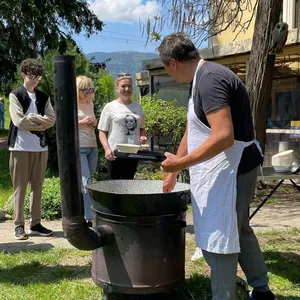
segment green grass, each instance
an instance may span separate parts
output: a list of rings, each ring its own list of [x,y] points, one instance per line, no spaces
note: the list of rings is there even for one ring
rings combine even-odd
[[[5,129],[9,129],[10,119],[9,108],[9,104],[8,100],[6,101],[5,102],[5,122],[4,127]]]
[[[5,101],[5,118],[4,129],[0,129],[0,138],[6,138],[8,135],[8,131],[10,123],[10,119],[9,108],[8,108],[9,106],[8,101]]]
[[[9,151],[6,149],[0,149],[0,211],[4,207],[6,202],[10,195],[12,195],[13,191],[12,190],[12,186],[9,171]]]
[[[0,299],[6,300],[15,299],[28,299],[51,300],[68,299],[72,300],[82,299],[101,300],[102,289],[94,285],[90,277],[91,261],[91,252],[87,252],[70,249],[52,249],[48,250],[16,253],[0,253]],[[276,294],[277,300],[293,300],[300,299],[300,229],[292,229],[294,230],[276,231],[258,234],[260,243],[263,249],[269,271],[270,285]],[[195,242],[188,239],[186,253],[186,285],[167,297],[152,295],[148,297],[127,297],[115,295],[114,300],[132,299],[163,300],[167,299],[178,300],[191,300],[190,292],[196,300],[211,299],[209,275],[209,269],[203,258],[196,262],[191,262],[190,258],[195,249]],[[247,299],[245,290],[237,288],[238,300]]]
[[[6,149],[0,149],[0,210],[3,209],[8,198],[12,193],[11,181],[9,171],[9,151]],[[5,144],[8,135],[8,131],[10,120],[10,118],[8,106],[8,101],[5,101],[5,129],[0,129],[0,140],[4,141]]]
[[[278,295],[277,300],[286,299],[300,299],[300,229],[292,229],[287,231],[276,231],[259,234],[259,240],[264,250],[264,254],[270,275],[270,283],[273,288],[274,292]]]
[[[91,253],[72,250],[54,249],[56,250],[24,252],[15,254],[0,254],[0,284],[1,288],[0,299],[56,299],[101,299],[101,290],[92,284],[90,277]]]

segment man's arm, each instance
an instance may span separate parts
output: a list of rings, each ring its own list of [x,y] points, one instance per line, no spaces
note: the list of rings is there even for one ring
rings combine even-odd
[[[206,116],[211,129],[211,135],[197,148],[192,152],[187,155],[180,157],[170,154],[166,153],[167,160],[162,162],[162,166],[166,171],[171,172],[177,172],[181,170],[189,167],[198,163],[209,159],[215,156],[229,148],[233,145],[234,141],[234,132],[233,127],[230,107],[228,106],[209,112]]]
[[[27,118],[27,116],[23,113],[23,109],[20,103],[15,95],[11,93],[9,96],[9,110],[12,122],[16,127],[25,131],[38,131],[43,130],[43,127],[39,124]]]
[[[45,107],[45,112],[44,116],[37,114],[28,114],[27,118],[33,122],[34,122],[42,126],[42,130],[45,130],[51,127],[55,124],[55,114],[49,97]]]
[[[163,188],[163,192],[171,192],[174,188],[176,183],[178,172],[174,172],[172,173],[168,173],[164,179]],[[177,151],[177,155],[175,155],[179,158],[183,157],[188,154],[187,149],[187,134],[188,122],[186,125],[186,129],[184,135],[181,140],[179,147]]]

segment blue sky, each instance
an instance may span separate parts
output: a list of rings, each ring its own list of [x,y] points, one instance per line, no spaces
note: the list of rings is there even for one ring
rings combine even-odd
[[[101,20],[106,24],[103,29],[103,31],[86,39],[83,34],[81,35],[75,35],[74,38],[82,49],[84,53],[88,53],[101,51],[105,52],[122,51],[156,52],[156,48],[159,46],[160,42],[149,42],[146,46],[146,36],[142,34],[142,23],[150,16],[155,16],[163,11],[160,5],[156,0],[94,0],[89,1],[90,7],[99,18]],[[172,28],[162,30],[163,35],[173,32]]]
[[[88,40],[82,35],[78,36],[74,36],[74,38],[82,49],[84,53],[99,52],[131,51],[148,52],[156,52],[156,48],[159,46],[160,42],[151,42],[146,45],[146,36],[142,36],[142,32],[138,23],[129,24],[113,23],[107,23],[104,28],[103,31],[95,35],[92,35]]]
[[[161,1],[153,0],[88,0],[91,9],[105,24],[103,31],[97,34],[93,35],[88,39],[84,38],[84,34],[73,36],[77,43],[82,49],[84,53],[101,52],[129,51],[150,52],[156,52],[156,48],[160,45],[160,42],[148,42],[146,45],[146,36],[143,32],[142,28],[148,18],[154,17],[160,15],[165,15],[168,8],[167,5],[161,6]],[[166,23],[165,27],[160,32],[163,37],[169,33],[174,32],[174,29]],[[207,42],[202,42],[201,47],[207,47]]]

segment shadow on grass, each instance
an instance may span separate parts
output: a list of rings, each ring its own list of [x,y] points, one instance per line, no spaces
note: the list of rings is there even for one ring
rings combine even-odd
[[[7,129],[0,129],[0,139],[6,139],[8,136],[9,130]]]
[[[269,251],[265,251],[264,254],[268,269],[268,271],[281,277],[285,278],[295,285],[299,285],[300,279],[300,255],[292,252],[283,252]],[[283,297],[279,299],[284,299]]]
[[[185,229],[186,233],[193,234],[194,234],[194,226],[189,224],[188,224]]]
[[[177,288],[172,290],[167,293],[146,295],[132,295],[116,294],[114,293],[110,294],[109,300],[191,300],[195,299],[200,300],[206,300],[211,299],[211,295],[210,282],[209,278],[205,276],[197,274],[193,274],[190,278],[186,279],[185,284]]]
[[[91,268],[89,263],[83,266],[66,266],[58,264],[53,266],[45,266],[36,260],[29,263],[23,263],[23,264],[8,268],[0,268],[0,283],[7,283],[18,286],[24,286],[41,283],[56,283],[66,279],[76,279],[91,278]],[[164,294],[138,295],[110,294],[110,299],[113,300],[186,300],[199,299],[207,300],[211,298],[210,286],[210,282],[209,278],[201,275],[195,274],[185,281],[185,285]]]
[[[169,293],[162,294],[142,295],[144,296],[130,295],[110,294],[109,300],[210,300],[212,296],[211,294],[210,279],[206,276],[199,274],[193,274],[190,278],[186,279],[184,286],[182,286],[169,292]],[[243,300],[248,299],[246,292],[242,288],[237,288],[237,300]]]
[[[34,261],[29,263],[24,263],[20,265],[9,268],[0,268],[0,283],[7,283],[18,286],[25,286],[33,284],[44,283],[56,283],[61,281],[65,279],[76,279],[91,278],[91,267],[89,263],[83,266],[67,266],[58,264],[53,266],[46,266],[42,264],[38,261]]]
[[[12,253],[10,254],[17,253],[22,253],[40,250],[49,250],[54,248],[54,246],[52,244],[48,243],[36,243],[38,244],[28,241],[23,241],[21,242],[1,243],[0,244],[0,251],[6,254],[7,253]]]

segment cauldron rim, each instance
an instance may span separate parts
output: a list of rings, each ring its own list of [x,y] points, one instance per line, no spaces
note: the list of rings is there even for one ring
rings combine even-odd
[[[161,192],[151,193],[128,193],[113,191],[102,191],[98,189],[93,188],[93,185],[109,183],[114,182],[118,183],[119,182],[149,182],[153,183],[158,182],[164,182],[161,180],[133,180],[121,179],[119,180],[102,180],[90,183],[86,185],[86,189],[91,192],[98,192],[102,194],[114,195],[131,196],[145,196],[149,195],[153,196],[157,195],[172,195],[180,193],[189,193],[190,191],[190,184],[181,182],[177,182],[174,190],[170,192],[164,193],[161,189]],[[184,186],[187,188],[183,189],[176,189],[176,186]]]

